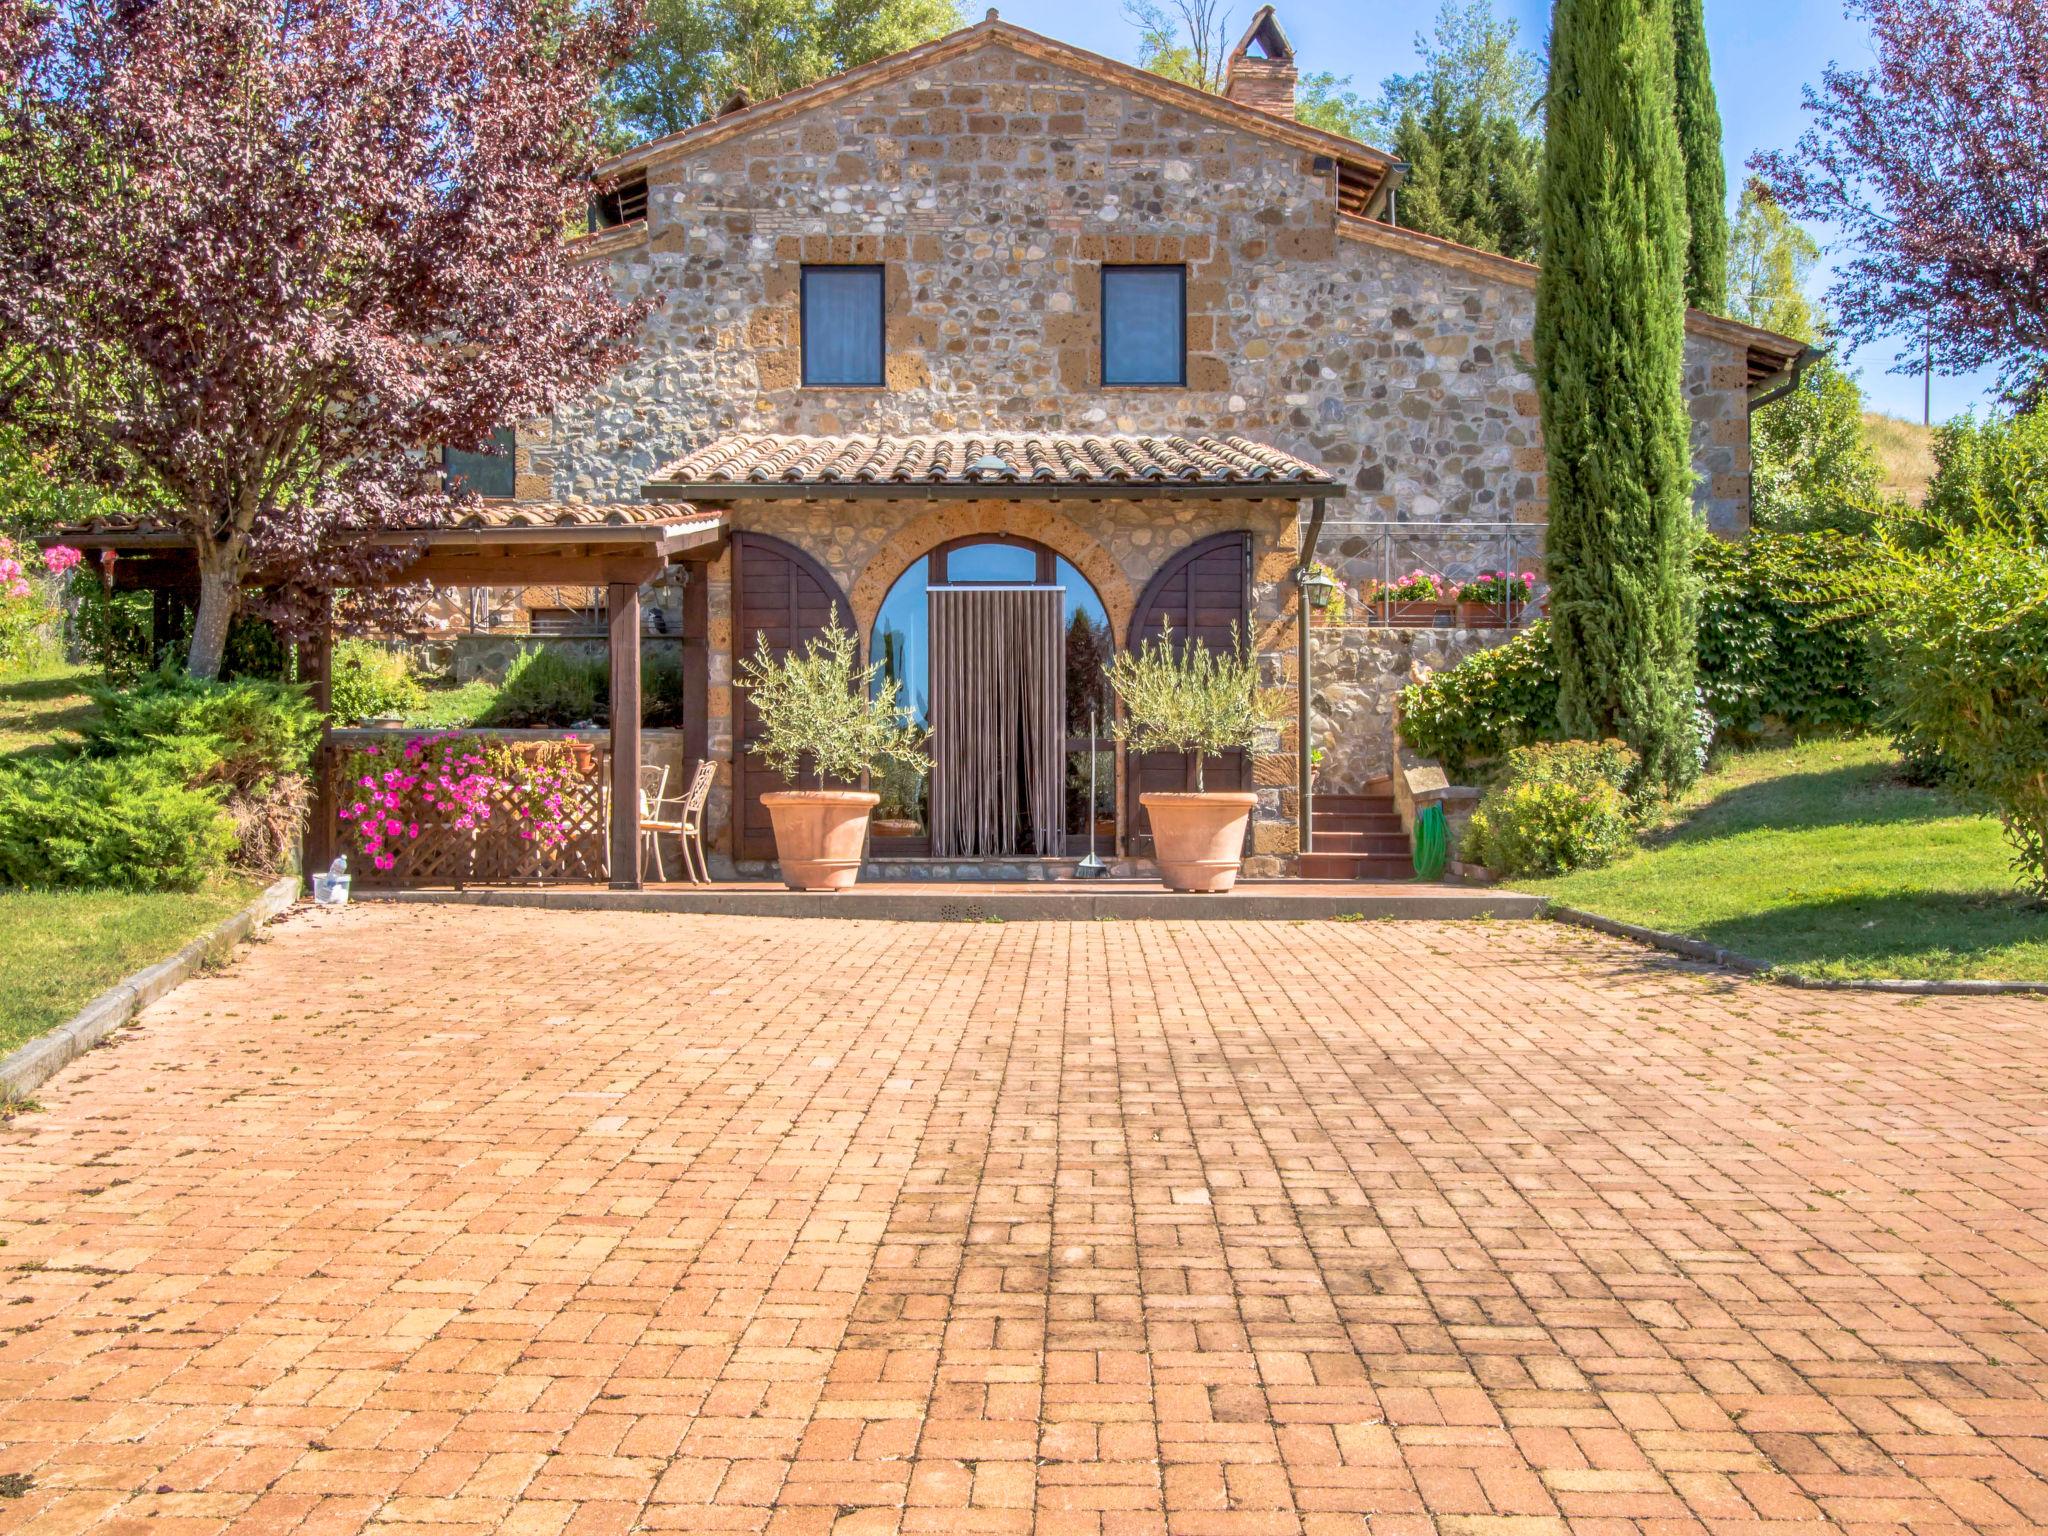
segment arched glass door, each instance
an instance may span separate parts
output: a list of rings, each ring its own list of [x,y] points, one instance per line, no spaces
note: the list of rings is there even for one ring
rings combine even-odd
[[[1057,591],[1059,754],[1063,781],[1056,799],[1059,825],[1048,829],[1052,852],[1085,852],[1091,816],[1097,823],[1097,848],[1112,853],[1115,834],[1114,756],[1109,747],[1109,699],[1102,673],[1113,644],[1106,609],[1092,586],[1070,562],[1032,541],[1010,536],[984,536],[947,542],[911,564],[886,595],[870,638],[870,654],[882,677],[896,679],[908,713],[927,728],[943,717],[959,719],[958,700],[934,699],[933,633],[934,590],[973,601],[974,591]],[[874,852],[882,858],[932,854],[932,777],[893,769],[875,786],[883,798],[874,823]],[[975,653],[966,669],[954,665],[944,686],[960,689],[996,688],[1016,679],[996,672],[1041,664],[1021,654],[1030,647],[990,645]],[[1029,810],[996,851],[1010,857],[1036,850],[1038,811]],[[972,769],[950,758],[955,773],[1001,772],[1008,763],[989,764],[983,752]],[[1090,751],[1095,753],[1095,793],[1089,801]]]

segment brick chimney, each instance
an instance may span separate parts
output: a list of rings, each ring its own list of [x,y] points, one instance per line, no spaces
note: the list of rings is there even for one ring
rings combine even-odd
[[[1289,121],[1294,119],[1297,75],[1293,52],[1271,5],[1264,5],[1254,14],[1247,29],[1226,63],[1223,94],[1231,100]]]

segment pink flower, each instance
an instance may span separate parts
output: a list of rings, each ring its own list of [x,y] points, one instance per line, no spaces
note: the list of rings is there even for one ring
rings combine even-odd
[[[47,571],[54,575],[60,575],[72,569],[83,561],[82,552],[76,548],[62,544],[50,546],[43,551],[43,562]]]
[[[8,588],[8,597],[16,599],[26,599],[32,595],[32,590],[25,579],[15,579]]]

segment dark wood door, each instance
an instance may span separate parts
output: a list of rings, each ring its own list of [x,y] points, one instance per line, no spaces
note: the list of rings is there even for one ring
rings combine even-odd
[[[1249,532],[1233,532],[1205,538],[1173,557],[1150,582],[1134,613],[1129,642],[1134,647],[1155,640],[1169,624],[1176,641],[1196,639],[1215,652],[1250,642],[1250,576],[1251,540]],[[1142,857],[1151,853],[1150,826],[1139,798],[1143,793],[1193,790],[1196,785],[1196,763],[1193,754],[1153,753],[1128,757],[1126,778],[1128,798],[1126,824],[1131,830],[1131,851]],[[1201,767],[1205,789],[1248,789],[1253,781],[1249,753],[1234,751],[1207,759]]]
[[[753,655],[762,636],[774,655],[801,648],[828,628],[835,615],[841,628],[852,630],[851,608],[833,578],[805,552],[766,534],[734,533],[733,647],[735,677],[741,661]],[[775,855],[772,825],[760,795],[790,786],[753,753],[761,725],[747,689],[735,688],[736,725],[734,814],[738,858],[771,860]]]

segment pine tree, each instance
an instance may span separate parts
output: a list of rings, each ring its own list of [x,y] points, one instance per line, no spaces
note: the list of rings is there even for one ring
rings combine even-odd
[[[1641,755],[1647,780],[1676,788],[1696,775],[1699,757],[1693,728],[1695,592],[1690,567],[1697,526],[1692,506],[1688,419],[1683,397],[1685,217],[1673,93],[1671,0],[1558,0],[1554,15],[1542,201],[1544,236],[1536,315],[1536,370],[1549,471],[1548,570],[1562,725],[1574,737],[1621,736]]]
[[[1687,303],[1719,314],[1725,308],[1728,239],[1727,194],[1720,119],[1712,78],[1704,19],[1704,0],[1672,0],[1676,119],[1684,172],[1685,209],[1689,223],[1685,280]]]

